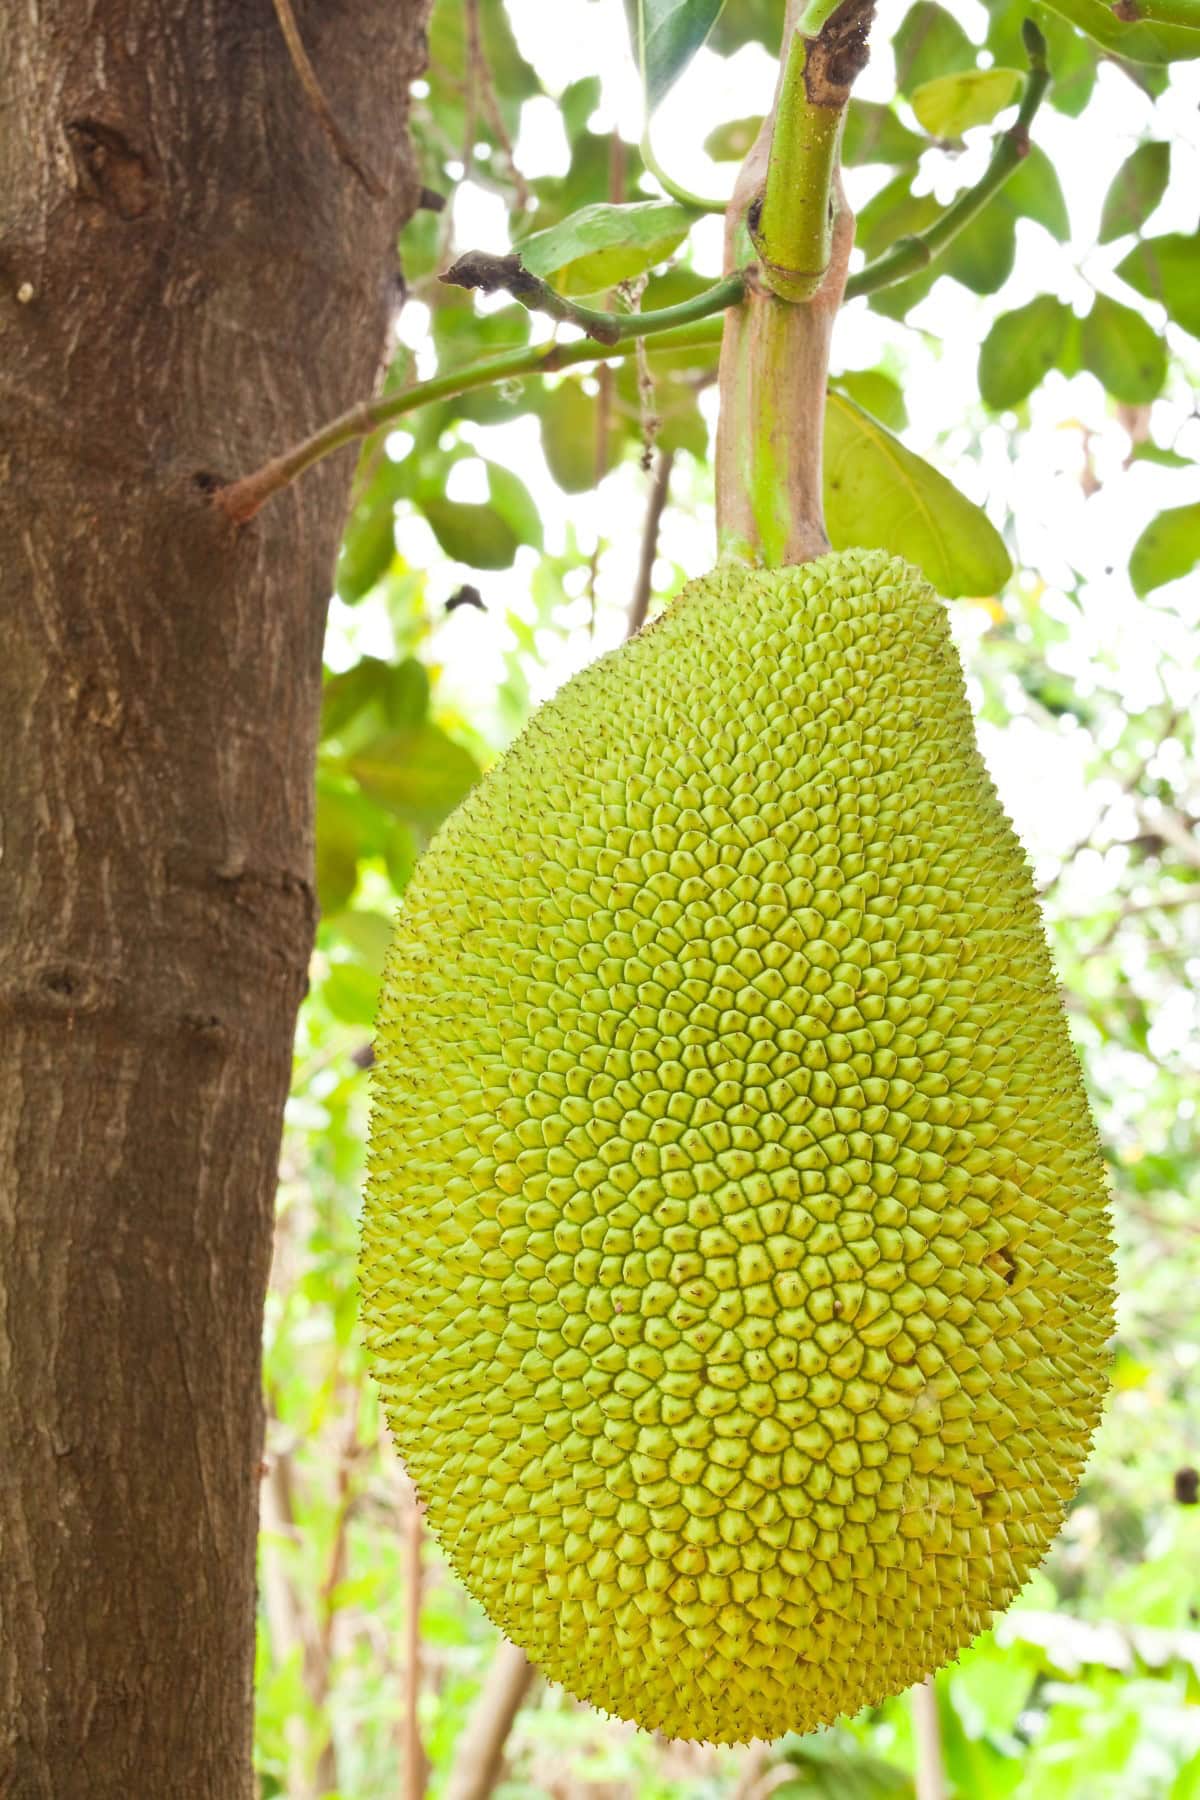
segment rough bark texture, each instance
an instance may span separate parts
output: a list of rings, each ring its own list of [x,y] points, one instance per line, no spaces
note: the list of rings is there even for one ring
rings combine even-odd
[[[249,1796],[261,1317],[281,1116],[313,925],[311,786],[324,611],[353,452],[326,464],[239,533],[208,502],[210,479],[245,471],[371,389],[383,353],[395,279],[394,234],[417,197],[404,130],[407,84],[422,62],[425,0],[304,0],[296,20],[335,117],[388,188],[380,200],[339,158],[299,82],[270,0],[6,0],[0,11],[0,1213],[0,1793],[8,1800]]]

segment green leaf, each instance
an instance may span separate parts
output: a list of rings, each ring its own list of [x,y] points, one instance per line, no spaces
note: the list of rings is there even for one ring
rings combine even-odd
[[[837,376],[833,384],[838,390],[847,394],[855,403],[892,430],[902,429],[909,423],[903,391],[895,379],[880,369],[865,369],[844,372]]]
[[[506,519],[491,505],[456,502],[439,496],[423,500],[421,508],[444,552],[456,560],[478,569],[500,569],[510,567],[521,540]]]
[[[1049,370],[1056,366],[1073,317],[1070,307],[1050,296],[1039,296],[1023,307],[997,317],[981,347],[979,362],[979,386],[984,403],[995,411],[1014,406],[1034,390]]]
[[[384,693],[390,671],[387,663],[379,658],[365,657],[349,669],[327,678],[323,686],[319,736],[321,740],[336,735],[362,711]]]
[[[391,937],[391,922],[385,914],[366,908],[345,910],[323,920],[323,926],[327,932],[334,934],[354,951],[358,959],[376,976],[381,973],[384,959]]]
[[[878,163],[896,165],[913,163],[928,146],[925,139],[905,127],[889,106],[851,98],[846,111],[842,149],[842,161],[847,167]]]
[[[976,216],[950,244],[943,265],[944,271],[977,294],[996,293],[1005,285],[1015,262],[1015,225],[1013,216],[1004,208],[994,202]]]
[[[955,18],[933,0],[920,0],[907,12],[893,40],[898,90],[909,97],[925,82],[961,69],[974,68],[976,60],[975,47]]]
[[[874,260],[901,237],[920,233],[941,214],[942,208],[932,194],[913,196],[911,172],[904,172],[897,175],[869,200],[859,213],[856,224],[856,242],[864,251],[868,260]]]
[[[1164,344],[1143,315],[1100,293],[1081,329],[1081,351],[1083,366],[1098,377],[1112,397],[1132,405],[1146,403],[1159,395],[1166,377],[1167,359]]]
[[[476,311],[469,295],[460,290],[442,289],[432,315],[432,333],[438,356],[438,368],[442,370],[492,354],[522,347],[529,341],[530,313],[516,304],[485,313]]]
[[[379,977],[359,961],[341,961],[332,964],[321,985],[322,997],[334,1017],[344,1023],[369,1027],[373,1025],[378,999]]]
[[[1200,562],[1200,501],[1163,511],[1141,533],[1131,553],[1129,569],[1134,591],[1141,597],[1156,588],[1186,575]]]
[[[1193,460],[1180,454],[1174,450],[1157,444],[1149,440],[1133,445],[1129,458],[1130,462],[1145,461],[1168,468],[1178,469],[1194,466]]]
[[[601,292],[637,275],[670,256],[688,234],[696,215],[690,210],[670,201],[648,201],[619,206],[599,203],[583,207],[559,223],[522,240],[519,250],[523,264],[532,273],[548,281],[561,295],[578,296]]]
[[[1035,143],[1000,190],[993,204],[998,205],[1016,217],[1026,217],[1042,225],[1058,242],[1066,242],[1070,236],[1070,221],[1063,193],[1054,166],[1045,152]]]
[[[564,90],[559,101],[559,111],[568,140],[573,140],[582,132],[599,105],[601,94],[601,84],[598,76],[587,76],[573,82]]]
[[[470,752],[437,726],[427,723],[412,730],[384,734],[348,760],[348,769],[368,796],[410,824],[425,830],[435,828],[456,807],[477,779],[481,770]]]
[[[384,856],[390,880],[397,895],[403,892],[414,871],[419,853],[419,848],[412,828],[402,821],[396,821],[387,832],[384,841]]]
[[[1136,63],[1161,64],[1200,56],[1200,30],[1187,27],[1151,24],[1141,19],[1127,24],[1117,16],[1109,0],[1045,0],[1050,7],[1097,41],[1108,51]]]
[[[926,131],[937,138],[959,138],[967,129],[987,123],[1014,99],[1023,84],[1019,70],[1001,67],[984,70],[973,69],[939,75],[923,83],[912,93],[911,102],[914,113]]]
[[[755,141],[762,124],[762,115],[753,115],[724,122],[713,129],[704,140],[702,148],[709,157],[716,161],[742,161]]]
[[[394,524],[396,503],[410,483],[411,473],[405,463],[394,463],[383,453],[365,492],[348,521],[335,571],[335,589],[345,604],[354,604],[365,596],[387,572],[395,554]]]
[[[357,886],[359,853],[362,838],[361,802],[319,782],[316,797],[315,830],[316,843],[315,858],[318,903],[323,917],[339,911],[347,905]]]
[[[427,668],[414,657],[408,657],[388,669],[388,675],[383,694],[383,717],[388,726],[395,729],[407,729],[421,723],[427,715],[430,697],[430,681]]]
[[[597,478],[597,398],[585,392],[580,380],[567,378],[546,392],[540,410],[542,446],[550,472],[557,484],[568,494],[591,490]]]
[[[1117,267],[1117,274],[1141,294],[1164,305],[1171,318],[1194,335],[1200,336],[1200,235],[1200,231],[1190,236],[1176,233],[1145,240],[1136,246]]]
[[[678,79],[706,38],[720,11],[724,0],[625,0],[635,58],[641,71],[647,112],[653,111]]]
[[[1138,146],[1126,160],[1110,185],[1103,204],[1098,242],[1105,243],[1138,230],[1158,205],[1167,187],[1170,167],[1170,146],[1168,142],[1150,141]]]
[[[502,465],[489,461],[485,461],[491,505],[513,531],[519,542],[540,550],[543,546],[543,530],[540,514],[526,485],[519,477]]]
[[[993,595],[1011,575],[1011,562],[999,533],[983,513],[940,474],[849,399],[831,392],[826,407],[825,458],[825,506],[827,527],[833,547],[881,547],[914,563],[944,598]]]

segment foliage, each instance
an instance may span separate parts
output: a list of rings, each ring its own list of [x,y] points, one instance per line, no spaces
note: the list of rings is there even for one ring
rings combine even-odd
[[[1012,1612],[937,1679],[949,1791],[972,1800],[1200,1797],[1200,1520],[1175,1472],[1200,1460],[1194,1398],[1200,1144],[1195,1113],[1200,671],[1186,576],[1200,558],[1194,431],[1177,427],[1200,365],[1200,243],[1170,210],[1191,165],[1172,146],[1171,102],[1200,32],[1122,20],[1101,0],[992,0],[968,13],[921,1],[890,7],[875,54],[895,59],[894,96],[853,102],[845,151],[866,259],[934,221],[1011,102],[1026,12],[1049,42],[1055,132],[1101,133],[1121,93],[1147,122],[1081,242],[1071,167],[1039,149],[934,267],[854,303],[880,349],[869,366],[836,369],[827,428],[827,502],[835,541],[884,542],[921,562],[952,602],[987,754],[1020,745],[1029,786],[1070,765],[1069,803],[1035,848],[1061,976],[1113,1176],[1124,1295],[1109,1414],[1083,1488],[1051,1558]],[[659,601],[707,559],[713,344],[657,353],[643,367],[531,377],[412,413],[403,432],[365,445],[337,578],[339,625],[326,684],[317,780],[317,870],[322,916],[289,1107],[265,1354],[267,1406],[257,1757],[263,1794],[368,1800],[399,1791],[413,1498],[387,1445],[355,1332],[356,1217],[368,1101],[371,1020],[390,914],[427,839],[550,684],[620,630],[622,585],[644,450],[653,441],[678,457],[654,586]],[[414,117],[426,185],[449,195],[457,180],[506,204],[512,242],[568,295],[633,281],[611,304],[655,309],[691,296],[717,274],[694,212],[658,192],[636,147],[596,128],[602,83],[582,62],[554,101],[567,137],[561,173],[515,161],[525,107],[544,103],[547,77],[521,6],[478,0],[479,56],[472,55],[458,0],[438,0],[430,27],[431,67]],[[506,1796],[911,1794],[915,1743],[906,1698],[770,1754],[666,1746],[537,1688],[513,1728]],[[452,254],[451,214],[420,211],[400,240],[411,305],[429,310],[387,377],[396,386],[549,336],[547,321],[437,284]],[[1065,383],[1090,406],[1088,432],[1125,449],[1097,475],[1080,428],[1081,473],[1138,510],[1128,543],[1103,580],[1079,573],[1096,510],[1039,521],[1009,514],[1017,475]],[[419,1725],[438,1793],[490,1659],[496,1635],[424,1543]],[[776,48],[779,0],[629,0],[651,104],[748,43]],[[939,365],[934,305],[978,351],[978,395],[956,395],[954,419],[931,413],[921,385]],[[473,704],[455,662],[486,634],[495,651],[486,703]],[[712,156],[743,155],[757,119],[706,119]],[[604,527],[594,539],[582,498],[602,479]]]

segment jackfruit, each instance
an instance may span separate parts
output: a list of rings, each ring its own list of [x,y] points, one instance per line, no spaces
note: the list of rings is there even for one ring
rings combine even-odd
[[[409,886],[383,983],[361,1274],[367,1337],[393,1432],[449,1561],[498,1626],[576,1697],[670,1736],[728,1742],[810,1729],[903,1689],[950,1659],[1012,1598],[1049,1546],[1079,1478],[1103,1401],[1111,1284],[1104,1176],[1023,853],[981,762],[943,604],[912,569],[880,552],[848,551],[772,572],[724,566],[686,588],[654,627],[568,682],[445,825]]]

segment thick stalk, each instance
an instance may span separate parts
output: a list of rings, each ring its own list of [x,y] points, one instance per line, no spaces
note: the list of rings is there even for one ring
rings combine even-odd
[[[809,561],[829,550],[822,509],[822,431],[832,327],[842,299],[854,226],[836,171],[836,147],[852,80],[863,59],[863,42],[871,11],[869,0],[847,0],[828,17],[822,36],[794,49],[801,0],[790,0],[784,32],[785,54],[775,104],[743,166],[726,219],[726,266],[731,270],[743,263],[746,227],[773,252],[771,264],[750,274],[745,302],[727,316],[720,365],[721,406],[716,449],[717,530],[719,555],[766,567]],[[797,284],[781,281],[779,255],[802,253],[806,241],[824,265],[805,299],[785,297]],[[824,69],[821,104],[833,120],[828,130],[798,137],[795,128],[806,107],[814,111],[811,94],[797,94],[814,68]],[[825,217],[831,217],[827,249],[817,244]]]

